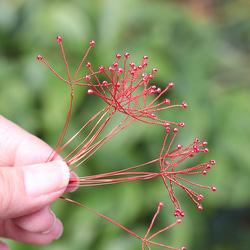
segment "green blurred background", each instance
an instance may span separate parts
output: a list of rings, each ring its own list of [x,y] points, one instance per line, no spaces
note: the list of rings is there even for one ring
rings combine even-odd
[[[182,191],[177,189],[178,197],[186,214],[181,225],[175,227],[159,236],[157,241],[179,249],[184,244],[189,250],[231,250],[248,249],[250,245],[250,194],[249,190],[250,164],[249,144],[250,138],[250,93],[249,89],[250,70],[250,1],[242,0],[164,0],[88,0],[84,1],[44,0],[31,1],[17,0],[0,0],[0,113],[43,139],[53,147],[58,138],[67,114],[69,102],[69,88],[61,82],[42,64],[36,60],[36,55],[41,53],[60,75],[66,76],[65,70],[56,36],[62,36],[64,47],[73,73],[88,46],[90,40],[94,39],[96,44],[90,53],[88,59],[96,69],[100,65],[109,66],[115,59],[115,53],[131,52],[131,59],[138,63],[145,54],[149,56],[149,70],[154,67],[159,70],[152,83],[162,87],[172,80],[176,86],[167,93],[172,103],[177,104],[186,99],[189,106],[188,110],[176,109],[166,113],[170,120],[178,122],[184,121],[187,125],[179,132],[177,142],[187,145],[197,137],[209,142],[210,153],[194,159],[194,163],[215,159],[217,163],[206,177],[198,176],[196,182],[217,187],[217,193],[196,189],[204,194],[203,211],[198,211],[195,206]],[[160,229],[174,222],[173,207],[169,200],[167,192],[160,181],[151,181],[127,183],[102,187],[80,188],[69,197],[97,211],[109,216],[143,237],[160,200],[166,204],[157,219],[154,230]],[[59,218],[63,221],[65,229],[62,238],[46,246],[34,246],[8,241],[12,249],[44,249],[48,250],[81,249],[91,250],[140,249],[140,241],[103,219],[80,207],[59,199],[52,207]],[[103,147],[99,152],[76,171],[80,176],[97,172],[106,172],[135,165],[157,157],[160,149],[164,132],[153,126],[134,126],[116,137]],[[85,90],[79,89],[76,95],[69,133],[73,135],[88,115],[101,105],[96,98],[87,96]]]

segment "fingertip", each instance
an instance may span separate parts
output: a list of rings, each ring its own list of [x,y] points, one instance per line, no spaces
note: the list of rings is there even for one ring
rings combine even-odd
[[[63,226],[62,222],[58,219],[56,219],[56,222],[54,228],[56,230],[57,234],[55,237],[55,240],[59,239],[62,235],[63,233]]]
[[[0,242],[0,249],[3,250],[10,250],[9,246],[5,243],[1,241]]]
[[[69,169],[65,162],[61,160],[57,160],[59,161],[55,161],[43,164],[36,164],[24,167],[24,176],[26,192],[28,196],[32,197],[36,197],[47,194],[55,192],[67,187],[69,180]]]
[[[63,192],[65,193],[71,192],[69,193],[71,193],[77,190],[78,189],[80,180],[78,175],[75,172],[71,171],[70,173],[70,177],[68,185],[65,191]]]
[[[27,215],[12,219],[13,223],[17,225],[19,227],[28,232],[33,233],[50,232],[54,226],[56,222],[56,217],[52,210],[51,210],[49,206],[47,206],[35,212],[28,214]]]
[[[42,233],[44,235],[51,235],[55,241],[56,240],[59,239],[62,235],[63,231],[63,227],[62,222],[58,219],[56,219],[54,224],[52,228],[49,228],[51,229]]]

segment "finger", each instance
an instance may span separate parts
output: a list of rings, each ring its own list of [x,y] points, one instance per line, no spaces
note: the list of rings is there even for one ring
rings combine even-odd
[[[44,245],[48,244],[54,240],[54,239],[58,239],[61,235],[63,231],[63,227],[61,222],[57,219],[55,224],[53,228],[47,233],[35,233],[29,232],[23,229],[18,226],[11,220],[7,220],[4,224],[4,225],[0,227],[0,234],[2,237],[11,239],[22,243],[38,245]]]
[[[64,193],[73,192],[77,190],[78,189],[80,180],[77,174],[72,171],[70,171],[70,176],[69,183],[67,187],[64,192]]]
[[[40,210],[35,212],[28,215],[27,215],[13,219],[12,220],[16,225],[25,230],[29,232],[35,233],[48,232],[53,228],[56,222],[56,217],[55,215],[49,207],[48,205]]]
[[[3,250],[9,250],[10,249],[7,244],[4,243],[0,241],[0,249]]]
[[[34,164],[39,163],[46,162],[49,156],[53,150],[45,142],[29,133],[10,121],[1,116],[0,117],[0,166],[22,166]]]
[[[22,166],[34,164],[42,163],[46,162],[53,151],[53,149],[40,139],[34,136],[0,115],[0,166]],[[79,177],[71,170],[71,179],[70,184],[65,192],[66,193],[75,191],[78,187],[79,181]],[[54,160],[63,160],[58,154]]]
[[[38,164],[22,167],[0,167],[0,217],[2,219],[19,217],[34,212],[51,203],[60,197],[68,185],[69,179],[69,170],[67,165],[62,161],[51,162],[42,164]]]

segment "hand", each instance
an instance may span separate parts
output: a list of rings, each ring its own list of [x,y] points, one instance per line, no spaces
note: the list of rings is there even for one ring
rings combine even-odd
[[[46,143],[22,129],[15,124],[0,116],[0,237],[9,238],[21,242],[29,244],[43,245],[47,244],[61,236],[63,229],[62,223],[57,219],[49,207],[49,205],[56,200],[66,191],[70,191],[68,186],[70,175],[69,167],[58,157],[54,162],[45,163],[52,150]],[[0,249],[5,250],[9,249],[7,245],[0,241]]]

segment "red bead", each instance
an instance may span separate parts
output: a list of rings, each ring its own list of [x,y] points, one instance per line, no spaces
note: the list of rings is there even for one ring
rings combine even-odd
[[[39,56],[38,54],[37,59],[39,61],[43,60],[43,58],[40,54]]]
[[[104,80],[103,83],[102,81],[103,86],[107,86],[108,84],[108,82]]]
[[[165,99],[164,102],[166,104],[170,104],[170,100],[169,99]]]
[[[171,81],[168,85],[169,88],[172,88],[174,85],[173,81],[172,83]]]
[[[120,82],[116,82],[115,86],[118,87],[120,87]]]
[[[142,68],[146,68],[148,65],[147,61],[146,63],[145,61],[142,66],[144,67]]]
[[[150,73],[148,77],[150,78],[148,79],[153,79],[155,77],[151,74]]]
[[[194,142],[196,143],[200,143],[200,139],[198,138],[196,138]]]
[[[118,71],[119,74],[123,73],[123,69],[121,68],[119,68]]]
[[[87,92],[89,94],[93,94],[95,92],[91,89],[88,89]]]
[[[92,48],[95,44],[95,41],[93,40],[90,41],[90,45]]]
[[[129,58],[130,54],[127,52],[123,55],[125,55],[125,58]]]
[[[205,140],[205,142],[202,142],[202,146],[206,146],[208,144]]]
[[[169,127],[170,125],[170,123],[169,122],[165,122],[164,126]]]
[[[117,54],[116,57],[116,58],[120,59],[121,58],[121,54]]]
[[[182,122],[178,125],[181,127],[185,127],[185,123],[183,122]]]
[[[198,153],[200,150],[198,145],[194,145],[193,148],[195,153]]]
[[[165,130],[168,134],[170,132],[170,128],[168,127],[166,127]]]
[[[197,199],[198,201],[202,201],[204,197],[201,193],[200,195],[198,195]]]
[[[153,68],[152,73],[157,73],[157,69],[155,68]]]
[[[186,214],[182,211],[180,214],[181,217],[184,217],[185,215]]]
[[[207,170],[203,170],[202,173],[203,175],[207,175]]]
[[[207,149],[206,147],[204,150],[204,153],[208,153],[209,151],[208,147]]]
[[[118,62],[114,62],[112,65],[113,67],[117,67],[118,66]]]
[[[152,95],[155,93],[155,90],[151,89],[149,93]]]
[[[91,63],[89,62],[87,62],[86,65],[87,68],[91,68]]]
[[[211,165],[209,164],[207,164],[206,167],[207,170],[210,170],[211,169]]]
[[[182,148],[184,146],[180,144],[177,144],[177,148],[178,150]]]
[[[164,161],[164,163],[166,166],[169,165],[169,161]]]
[[[62,40],[61,36],[57,36],[57,38],[56,38],[58,42],[61,42]]]
[[[216,187],[212,186],[211,189],[213,192],[216,192],[217,188],[216,190]]]
[[[180,250],[186,250],[186,247],[183,246],[183,248],[182,246]]]
[[[135,67],[135,62],[130,62],[129,66],[130,64],[130,67],[133,67],[131,68]]]
[[[156,119],[157,119],[157,117],[153,112],[151,115],[151,118]]]
[[[161,201],[158,205],[159,207],[163,207],[164,205],[163,201],[162,203]]]
[[[174,218],[175,216],[176,218],[180,216],[180,213],[179,212],[175,212],[174,214]]]
[[[155,91],[155,92],[160,93],[161,93],[161,88],[157,88]]]
[[[145,55],[143,58],[143,60],[148,60],[148,56]]]
[[[105,69],[105,67],[104,66],[100,66],[99,69],[99,71],[103,72]]]
[[[210,163],[211,165],[215,165],[216,163],[216,161],[215,160],[211,160]]]
[[[88,81],[92,78],[88,75],[85,75],[85,79]]]
[[[201,204],[198,204],[197,206],[198,210],[202,210],[203,208]]]
[[[179,132],[178,131],[178,128],[174,128],[173,131],[175,133]]]
[[[108,69],[111,73],[112,71],[113,73],[114,69],[113,67],[109,67]]]
[[[177,223],[179,224],[183,221],[181,219],[177,219]]]
[[[182,106],[185,110],[188,106],[187,103],[185,101],[182,103]]]

